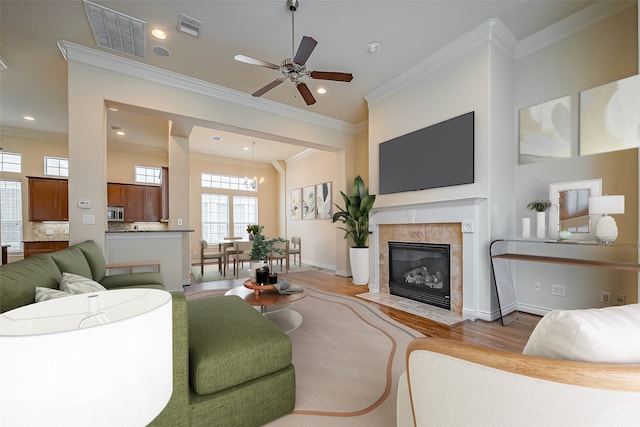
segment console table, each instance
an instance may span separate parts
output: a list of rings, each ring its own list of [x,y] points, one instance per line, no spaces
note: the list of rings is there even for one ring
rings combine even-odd
[[[640,264],[637,257],[637,251],[640,246],[636,243],[615,243],[607,245],[600,244],[595,241],[573,240],[562,241],[558,240],[512,239],[497,239],[490,244],[490,253],[492,270],[502,325],[506,326],[515,320],[517,315],[517,305],[514,286],[509,264],[509,260],[530,262],[547,263],[614,270],[623,270],[640,272]],[[577,248],[607,249],[618,248],[626,248],[635,251],[635,261],[631,262],[625,261],[608,261],[590,257],[586,257],[574,253]],[[552,249],[560,248],[569,256],[554,256],[539,254]],[[533,250],[523,251],[521,246],[527,246]],[[529,252],[537,252],[533,254]]]

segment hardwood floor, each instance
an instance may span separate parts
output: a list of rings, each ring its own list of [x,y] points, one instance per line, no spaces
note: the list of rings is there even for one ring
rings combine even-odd
[[[533,329],[540,319],[538,316],[520,312],[517,320],[504,328],[499,321],[489,322],[480,320],[472,321],[466,321],[451,327],[422,318],[402,311],[366,301],[379,309],[393,319],[414,329],[428,336],[439,337],[486,347],[521,353]],[[298,283],[337,294],[351,296],[366,292],[366,287],[353,285],[350,278],[336,276],[334,272],[327,270],[291,273],[283,276],[293,283]],[[237,286],[241,286],[244,279],[238,280],[227,280],[203,283],[195,283],[185,288],[185,292],[192,292],[200,290],[221,289]]]

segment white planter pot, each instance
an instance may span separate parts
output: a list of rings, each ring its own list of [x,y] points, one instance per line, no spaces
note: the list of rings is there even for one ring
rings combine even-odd
[[[546,230],[546,212],[537,212],[536,215],[537,213],[536,222],[537,220],[536,237],[539,239],[543,239],[545,238]]]
[[[250,276],[250,279],[252,283],[256,283],[256,269],[260,268],[264,265],[262,261],[251,261],[250,264],[250,268],[249,272]]]
[[[350,247],[350,260],[352,276],[352,283],[356,285],[366,285],[369,281],[369,248],[360,248]]]

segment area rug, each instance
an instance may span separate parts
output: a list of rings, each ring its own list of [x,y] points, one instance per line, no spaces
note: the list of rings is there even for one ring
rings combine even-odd
[[[296,405],[293,412],[268,424],[269,427],[304,427],[349,426],[386,427],[396,425],[396,399],[398,378],[405,369],[406,347],[411,340],[424,335],[391,319],[367,302],[352,297],[342,296],[310,288],[310,294],[290,307],[302,315],[303,321],[301,326],[289,334],[293,345],[293,361],[296,371]],[[211,290],[196,293],[189,298],[218,294],[222,291]]]
[[[208,282],[221,280],[232,279],[235,277],[232,268],[228,268],[226,272],[226,276],[219,272],[217,263],[205,264],[203,276],[201,273],[200,265],[191,265],[191,275],[194,281],[198,283]],[[310,271],[316,270],[316,268],[307,264],[297,265],[290,264],[289,272],[291,273],[295,272]],[[244,267],[239,270],[238,277],[249,277],[249,263],[247,262]],[[276,274],[285,273],[285,268],[281,271],[279,266],[274,264],[274,271]]]

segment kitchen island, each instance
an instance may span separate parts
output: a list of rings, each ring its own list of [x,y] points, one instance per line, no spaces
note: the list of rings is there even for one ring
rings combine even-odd
[[[195,230],[190,229],[164,230],[129,230],[107,231],[105,235],[105,255],[107,264],[132,263],[155,261],[160,262],[160,270],[167,290],[181,290],[183,285],[190,283],[189,254],[190,233]],[[154,271],[152,266],[141,266],[135,271]],[[110,270],[110,273],[118,272]]]

